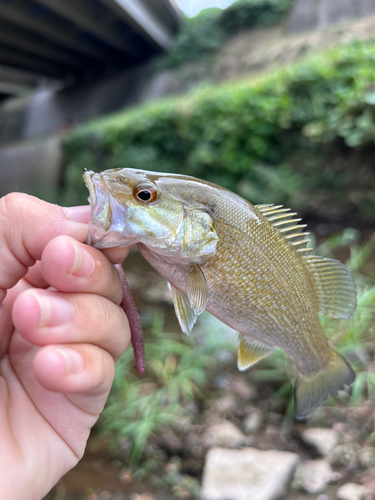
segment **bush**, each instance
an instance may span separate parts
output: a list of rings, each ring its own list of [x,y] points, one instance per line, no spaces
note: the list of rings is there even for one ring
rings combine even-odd
[[[218,52],[225,42],[226,36],[224,31],[219,25],[218,21],[221,11],[220,9],[213,8],[203,10],[199,15],[190,19],[185,17],[184,23],[179,32],[176,36],[167,54],[161,58],[158,64],[158,68],[169,67],[177,67],[187,62],[200,59],[205,56]]]
[[[97,170],[126,167],[180,173],[200,177],[237,192],[254,203],[279,203],[288,205],[306,215],[344,224],[374,224],[375,178],[374,152],[375,130],[375,41],[352,43],[308,59],[304,62],[263,77],[254,82],[244,81],[201,90],[190,96],[166,100],[119,113],[79,128],[65,137],[64,203],[83,203],[88,196],[82,179],[82,167]]]
[[[167,54],[160,59],[156,66],[158,70],[168,67],[177,67],[187,62],[201,60],[205,57],[215,54],[220,50],[229,36],[242,29],[250,28],[279,23],[292,4],[294,0],[239,0],[223,11],[217,8],[204,9],[194,18],[185,18],[182,26],[175,38]]]
[[[293,0],[239,0],[223,11],[218,21],[219,26],[228,34],[232,34],[241,29],[250,28],[266,25],[273,24],[280,22],[293,3]]]

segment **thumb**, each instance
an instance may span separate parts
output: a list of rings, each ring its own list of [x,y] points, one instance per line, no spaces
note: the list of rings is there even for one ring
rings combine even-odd
[[[68,235],[82,242],[85,241],[88,231],[87,223],[90,217],[90,207],[79,207],[71,209],[65,209],[57,205],[50,204],[39,199],[22,193],[12,193],[0,199],[0,302],[5,298],[7,289],[11,288],[26,274],[29,267],[35,264],[36,260],[40,260],[43,251],[48,242],[59,235]]]

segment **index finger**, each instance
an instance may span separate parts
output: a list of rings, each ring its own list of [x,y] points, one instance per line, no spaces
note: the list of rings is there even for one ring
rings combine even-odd
[[[7,290],[13,287],[27,272],[29,267],[34,265],[36,260],[40,260],[44,247],[52,239],[61,234],[67,234],[79,241],[85,241],[88,231],[88,224],[81,221],[77,222],[69,218],[69,211],[65,211],[62,207],[48,203],[31,196],[20,193],[13,193],[0,198],[0,302],[5,298]]]
[[[67,236],[59,236],[47,244],[43,253],[41,261],[41,267],[42,275],[47,283],[58,290],[65,292],[80,292],[96,294],[106,298],[119,305],[122,299],[122,288],[118,273],[107,257],[99,250],[79,242],[74,239]],[[127,252],[123,248],[123,257]]]

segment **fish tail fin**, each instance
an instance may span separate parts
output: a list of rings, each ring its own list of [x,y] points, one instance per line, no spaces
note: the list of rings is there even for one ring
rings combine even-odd
[[[304,376],[299,372],[297,378],[294,391],[295,397],[295,414],[296,418],[303,418],[309,415],[319,406],[324,403],[329,395],[336,395],[339,390],[344,389],[344,385],[351,385],[355,379],[355,375],[350,367],[344,359],[335,351],[331,349],[330,357],[330,361],[327,367],[309,376]]]

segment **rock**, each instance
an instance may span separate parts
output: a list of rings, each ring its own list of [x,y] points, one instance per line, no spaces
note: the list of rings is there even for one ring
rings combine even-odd
[[[370,446],[367,446],[359,450],[358,454],[358,458],[360,463],[364,468],[369,469],[375,466],[375,448]]]
[[[280,432],[280,430],[276,427],[272,425],[268,425],[265,430],[264,434],[267,439],[271,441],[275,442],[279,436]]]
[[[357,484],[353,483],[347,483],[339,488],[337,492],[337,500],[365,500],[367,495],[371,494],[371,490],[362,485]]]
[[[331,480],[333,476],[333,472],[330,465],[327,461],[319,459],[320,460],[314,460],[301,463],[296,470],[293,481],[293,488],[302,489],[309,493],[317,493],[322,492]]]
[[[255,409],[255,410],[244,418],[243,423],[242,421],[243,428],[246,434],[255,434],[258,430],[263,420],[263,413],[260,409]]]
[[[207,448],[217,447],[218,446],[232,448],[247,445],[253,442],[250,438],[246,437],[236,426],[229,421],[223,420],[208,427],[208,428],[204,433],[202,439],[203,445]]]
[[[131,496],[131,500],[155,500],[155,496],[154,495],[149,493],[145,493],[141,494],[136,493]]]
[[[358,460],[358,453],[360,448],[359,445],[352,443],[353,444],[340,445],[336,446],[330,454],[328,458],[330,464],[337,467],[342,466],[348,468],[351,464],[355,464]]]
[[[99,500],[112,500],[113,498],[113,496],[109,491],[105,490],[106,491],[102,491],[99,495]]]
[[[232,393],[228,393],[218,399],[213,401],[211,405],[212,406],[212,410],[216,412],[221,415],[227,413],[236,408],[236,400]]]
[[[306,428],[302,433],[302,437],[305,442],[315,447],[322,456],[327,456],[335,447],[338,443],[339,439],[339,435],[334,429],[316,428]]]
[[[127,486],[133,482],[134,476],[132,471],[130,470],[125,470],[119,475],[119,479],[121,483],[125,486]]]
[[[295,467],[299,461],[299,456],[293,453],[274,450],[262,451],[252,448],[247,448],[240,450],[230,450],[219,448],[213,448],[207,453],[203,474],[202,496],[204,500],[272,500],[278,497],[287,485]]]
[[[257,391],[254,386],[253,386],[242,378],[238,376],[229,379],[228,390],[232,391],[238,395],[241,399],[248,400],[254,400],[257,395]]]
[[[182,442],[182,438],[175,433],[170,427],[164,426],[160,435],[154,437],[154,440],[158,447],[164,450],[167,450],[169,454],[175,455],[181,452],[183,446]]]

